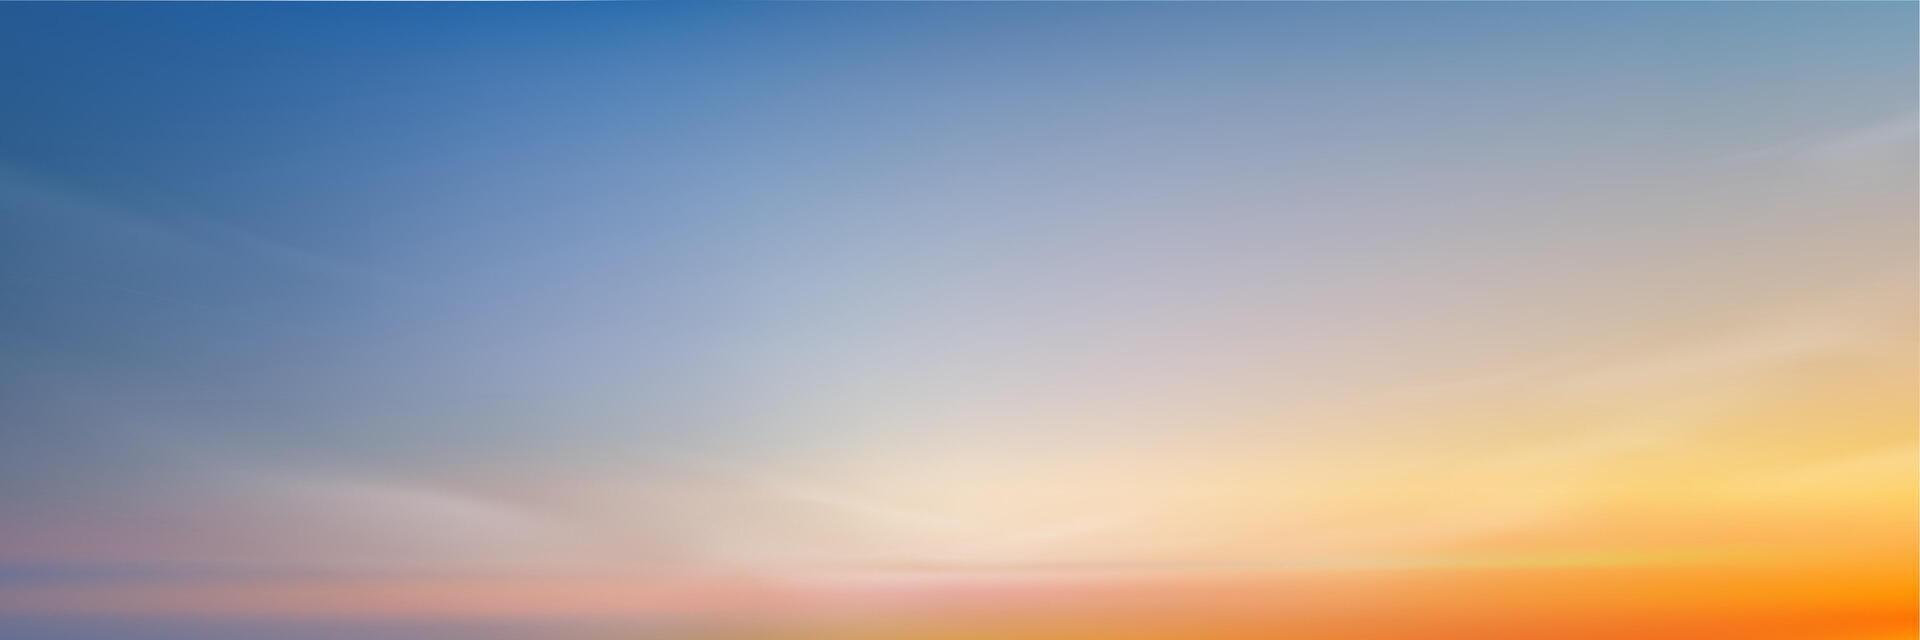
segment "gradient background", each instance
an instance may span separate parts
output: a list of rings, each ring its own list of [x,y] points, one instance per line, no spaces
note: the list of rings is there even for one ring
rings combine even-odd
[[[1916,4],[1367,4],[272,5],[0,5],[0,635],[9,638],[1913,638],[1916,634]]]

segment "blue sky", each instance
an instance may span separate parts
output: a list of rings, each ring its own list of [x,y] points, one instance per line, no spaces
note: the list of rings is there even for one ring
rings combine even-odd
[[[1090,486],[1128,483],[1123,472],[1079,469],[1075,452],[1141,471],[1143,492],[1179,467],[1134,462],[1167,450],[1269,452],[1276,458],[1333,459],[1428,427],[1365,416],[1405,389],[1632,358],[1818,308],[1883,329],[1913,315],[1915,5],[1895,3],[1051,4],[77,5],[29,3],[0,7],[0,358],[0,539],[0,567],[160,566],[257,570],[558,570],[585,559],[635,567],[834,562],[883,534],[825,526],[806,541],[695,542],[816,518],[713,487],[749,484],[809,505],[853,503],[812,488],[905,477],[882,510],[970,530],[1045,523],[1046,501],[995,511],[967,487],[996,474],[1068,475]],[[712,522],[643,500],[581,518],[579,507],[644,484],[710,497]],[[1432,452],[1561,434],[1443,427]],[[340,536],[339,546],[294,542],[254,526],[279,512]],[[452,542],[396,534],[438,522],[481,532]],[[637,542],[631,557],[570,540],[579,534]],[[1848,445],[1898,443],[1898,430],[1875,422]]]

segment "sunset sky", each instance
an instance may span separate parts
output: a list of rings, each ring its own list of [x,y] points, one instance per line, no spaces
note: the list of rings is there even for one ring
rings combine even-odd
[[[1920,317],[1919,5],[1911,3],[1013,4],[25,4],[0,5],[0,638],[1746,638],[1874,640],[1915,637]]]

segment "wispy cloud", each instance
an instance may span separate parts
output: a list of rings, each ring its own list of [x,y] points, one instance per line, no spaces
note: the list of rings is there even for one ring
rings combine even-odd
[[[111,255],[137,264],[162,262],[185,257],[227,260],[253,267],[265,267],[291,274],[342,282],[369,283],[386,279],[364,266],[205,216],[182,215],[171,217],[151,215],[104,197],[83,193],[52,180],[0,164],[0,212],[25,225],[13,233],[50,235],[44,240],[78,245],[71,253],[78,255]]]
[[[1820,135],[1778,142],[1729,156],[1726,161],[1732,164],[1784,163],[1806,170],[1818,172],[1846,171],[1873,168],[1887,160],[1902,157],[1911,159],[1920,136],[1920,112],[1899,114],[1885,119],[1849,128],[1830,131]]]

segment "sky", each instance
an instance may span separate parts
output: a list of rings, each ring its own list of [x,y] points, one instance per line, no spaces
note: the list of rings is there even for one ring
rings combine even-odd
[[[0,635],[23,638],[1113,638],[1719,637],[1876,640],[1915,637],[1920,300],[1918,11],[1913,3],[229,4],[19,4],[0,6],[0,584]]]

